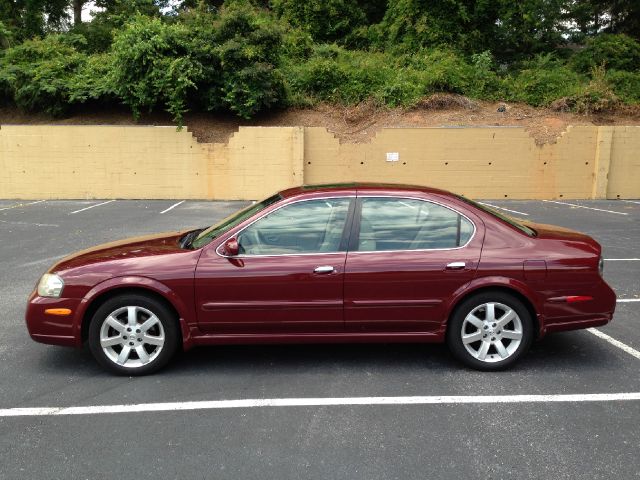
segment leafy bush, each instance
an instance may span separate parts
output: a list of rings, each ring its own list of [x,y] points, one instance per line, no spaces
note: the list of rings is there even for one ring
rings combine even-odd
[[[62,115],[70,107],[72,86],[74,77],[87,61],[87,56],[79,52],[75,46],[84,44],[84,38],[76,35],[51,35],[41,39],[28,40],[21,44],[7,50],[0,60],[0,84],[4,90],[9,92],[17,106],[25,110],[42,111],[54,116]]]
[[[130,107],[136,119],[140,114],[142,109],[152,109],[157,106],[162,106],[174,116],[175,120],[181,123],[183,115],[187,110],[187,102],[189,94],[196,90],[196,84],[203,78],[203,69],[201,64],[192,53],[191,42],[188,29],[180,24],[166,24],[157,19],[137,15],[124,29],[116,34],[113,45],[113,67],[111,77],[113,90],[124,103]]]
[[[584,83],[581,77],[575,72],[549,54],[538,55],[533,61],[525,63],[524,68],[517,73],[515,78],[506,80],[509,92],[508,97],[512,100],[525,102],[535,106],[547,105],[558,98],[567,97],[575,94]]]
[[[103,17],[98,16],[91,22],[84,22],[78,25],[74,25],[70,31],[72,34],[82,35],[85,39],[85,43],[80,49],[86,53],[100,53],[109,51],[113,40],[113,25],[102,20]]]
[[[588,84],[578,89],[577,93],[567,99],[573,111],[586,114],[594,113],[612,110],[619,105],[619,100],[611,88],[605,77],[605,70],[603,66],[592,69],[592,78]]]
[[[435,49],[433,50],[420,52],[411,56],[410,65],[412,67],[420,72],[420,82],[424,93],[446,92],[463,94],[467,92],[472,81],[473,72],[471,67],[464,58],[452,50],[448,49]]]
[[[314,51],[314,55],[306,62],[289,64],[286,72],[293,98],[313,98],[317,100],[338,102],[346,104],[358,103],[368,98],[376,96],[376,92],[383,88],[388,81],[395,76],[392,63],[387,55],[381,54],[351,51],[335,46],[321,46]],[[390,96],[391,91],[385,95]]]
[[[622,102],[629,104],[640,103],[640,72],[614,71],[607,71],[606,79],[615,94],[619,97]]]
[[[309,32],[314,39],[321,42],[328,42],[339,41],[346,37],[355,29],[363,25],[366,21],[365,13],[358,5],[357,0],[308,0],[304,1],[294,0],[272,0],[271,5],[275,12],[282,18],[294,26]]]
[[[207,108],[212,109],[222,107],[227,108],[241,117],[250,118],[263,109],[276,106],[284,101],[285,91],[283,79],[277,68],[280,63],[283,37],[281,28],[267,16],[261,16],[254,8],[242,3],[229,5],[221,10],[220,19],[214,26],[214,41],[220,45],[216,49],[222,71],[220,91],[221,96],[220,100],[211,97]]]
[[[621,34],[601,34],[587,40],[586,45],[583,49],[575,54],[571,60],[571,64],[578,72],[587,73],[592,71],[592,69],[603,65],[608,69],[627,71],[636,71],[640,69],[640,43],[627,35]]]
[[[89,100],[95,100],[104,102],[109,101],[116,101],[115,92],[110,77],[113,68],[112,63],[112,57],[108,54],[96,54],[87,57],[86,61],[81,64],[73,76],[69,81],[69,104],[83,103]]]

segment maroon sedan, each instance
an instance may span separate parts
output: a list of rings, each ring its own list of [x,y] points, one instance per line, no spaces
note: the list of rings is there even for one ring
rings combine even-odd
[[[602,278],[601,246],[588,236],[567,229],[518,221],[452,193],[425,187],[370,184],[342,184],[288,189],[243,209],[209,228],[147,236],[111,243],[79,252],[58,262],[42,278],[29,299],[26,320],[31,337],[38,342],[79,347],[86,341],[97,361],[111,371],[129,375],[148,374],[164,366],[179,348],[219,344],[334,342],[446,342],[454,356],[472,368],[494,371],[511,365],[526,352],[532,341],[548,332],[599,326],[611,322],[616,302],[615,294]]]

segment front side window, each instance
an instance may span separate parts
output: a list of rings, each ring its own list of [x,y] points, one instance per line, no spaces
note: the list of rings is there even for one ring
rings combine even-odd
[[[413,250],[456,248],[466,244],[474,233],[474,226],[467,218],[448,208],[437,204],[421,200],[398,198],[379,198],[363,198],[357,251]]]
[[[283,199],[278,193],[262,201],[254,203],[239,211],[234,213],[199,233],[191,244],[191,248],[197,249],[202,247],[229,230],[233,228],[252,216],[271,205]]]
[[[277,255],[315,253],[326,253],[340,251],[344,229],[351,200],[350,198],[331,198],[305,201],[287,205],[268,214],[249,226],[237,236],[241,254],[248,255]]]

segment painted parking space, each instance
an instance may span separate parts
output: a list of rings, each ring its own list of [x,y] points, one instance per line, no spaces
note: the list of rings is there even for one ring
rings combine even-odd
[[[0,277],[0,409],[81,407],[86,414],[73,416],[0,418],[0,457],[13,459],[2,472],[8,477],[59,477],[71,468],[71,457],[88,465],[87,476],[98,477],[107,465],[122,462],[136,475],[182,477],[180,468],[204,478],[223,478],[232,470],[235,478],[254,478],[255,472],[280,477],[313,477],[323,466],[348,478],[386,478],[381,472],[405,472],[405,479],[427,470],[433,454],[453,466],[442,474],[473,475],[469,464],[504,479],[517,470],[523,478],[571,478],[596,471],[632,479],[640,435],[637,428],[640,401],[616,399],[621,395],[640,392],[639,360],[615,344],[586,331],[559,333],[540,340],[513,370],[491,374],[467,370],[453,360],[443,345],[334,345],[234,346],[199,348],[186,353],[159,375],[133,379],[107,375],[94,362],[88,352],[36,344],[28,338],[22,317],[26,298],[40,274],[62,255],[100,243],[142,234],[209,225],[250,202],[213,202],[184,200],[116,201],[69,216],[72,212],[110,199],[85,201],[48,201],[25,208],[0,211],[1,220],[24,223],[12,226],[0,223],[3,236],[0,255],[6,273]],[[640,262],[624,260],[639,257],[637,217],[536,202],[487,200],[489,204],[527,213],[526,220],[561,225],[588,232],[603,242],[606,254],[619,259],[605,264],[605,276],[622,298],[636,298],[640,293]],[[598,330],[634,349],[640,350],[640,308],[634,303],[619,303],[614,322]],[[202,402],[280,402],[286,404],[265,408],[230,403],[238,408],[216,408],[193,411],[152,410],[151,404]],[[509,398],[537,398],[530,403],[472,403],[472,399]],[[123,441],[132,457],[150,459],[140,469],[118,451]],[[90,409],[124,404],[125,412],[96,415]],[[156,453],[169,448],[182,459],[178,467]],[[578,395],[573,401],[547,401],[539,395]],[[290,457],[292,451],[308,460],[295,465],[274,458]],[[82,448],[89,443],[103,450],[100,459]],[[587,455],[578,447],[577,438],[598,450]],[[489,461],[498,447],[506,460]],[[323,400],[304,406],[305,399],[337,399],[333,403]],[[55,445],[36,455],[40,442]],[[132,405],[145,405],[139,412],[126,411]],[[592,395],[605,395],[601,401],[585,401]],[[615,210],[615,204],[595,206]],[[360,397],[375,400],[355,404]],[[380,398],[397,399],[381,405]],[[465,454],[471,463],[457,461]],[[46,222],[60,227],[37,226]],[[464,405],[451,401],[463,397]],[[597,465],[583,466],[595,458]],[[409,403],[417,396],[424,402]]]

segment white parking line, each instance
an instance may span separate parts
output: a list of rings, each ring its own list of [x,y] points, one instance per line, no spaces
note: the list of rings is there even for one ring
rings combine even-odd
[[[169,211],[185,202],[185,200],[178,202],[172,205],[166,209],[160,212],[160,214],[163,214]]]
[[[548,200],[541,200],[544,202],[550,203],[554,203],[562,205],[572,206],[572,207],[588,209],[598,211],[622,215],[628,215],[628,213],[608,210],[591,207],[584,206],[576,204],[564,202]]]
[[[16,221],[12,221],[0,220],[1,224],[2,223],[13,225],[37,226],[40,227],[59,227],[59,225],[55,224],[36,223],[28,222]]]
[[[71,214],[75,214],[89,209],[104,205],[110,203],[117,201],[114,199],[112,200],[106,201],[98,204],[92,205],[88,207],[83,208],[69,213],[69,215]]]
[[[588,328],[587,331],[617,347],[633,356],[638,359],[640,359],[640,351],[636,350],[633,348],[606,334],[595,328]]]
[[[24,203],[19,203],[8,207],[0,208],[0,211],[5,210],[22,207],[23,206],[38,204],[47,201],[45,200],[39,200],[37,201],[30,202]]]
[[[527,213],[522,212],[505,208],[503,207],[498,206],[483,202],[477,202],[483,205],[498,209],[503,210],[521,215],[528,216],[530,215]]]
[[[607,259],[603,259],[606,261],[640,261],[640,258],[609,258]]]
[[[636,302],[640,302],[640,298],[635,298],[633,299],[617,299],[616,301],[619,303]]]
[[[156,403],[70,407],[9,408],[0,410],[0,417],[78,415],[178,411],[206,410],[244,408],[289,407],[330,406],[411,405],[454,404],[487,404],[569,402],[574,403],[583,402],[640,401],[640,392],[623,392],[621,393],[587,394],[514,395],[466,396],[411,396],[389,397],[349,397],[327,398],[283,398],[226,400]]]
[[[640,205],[640,201],[624,200],[621,199],[620,201],[628,203],[636,204]]]

